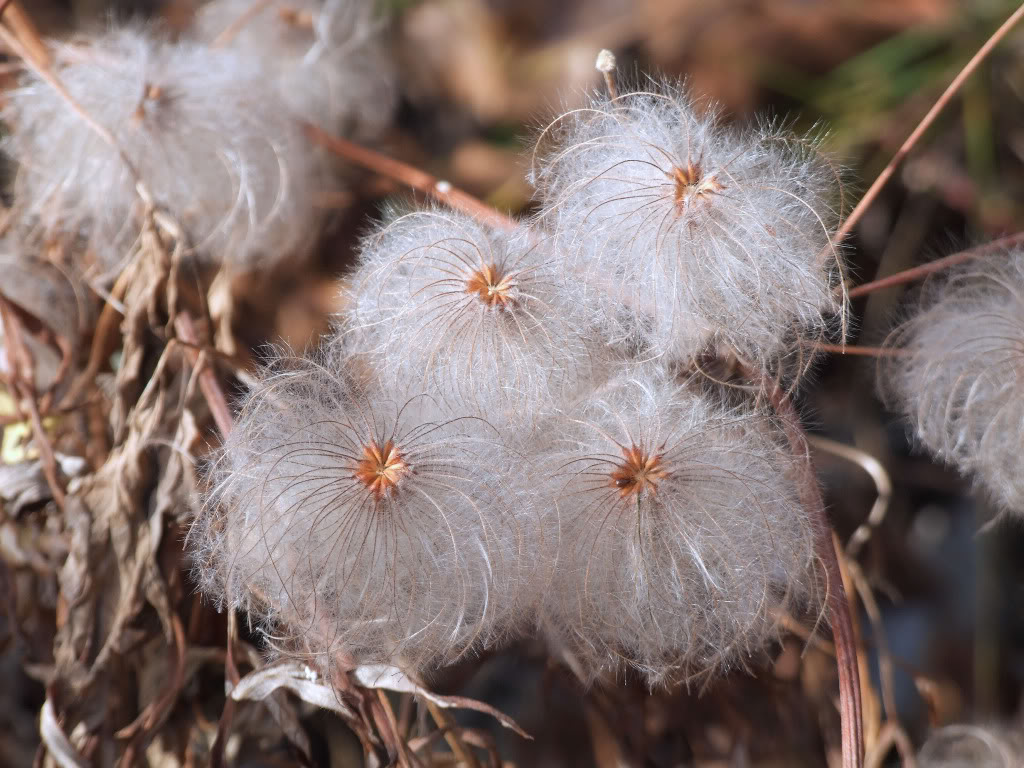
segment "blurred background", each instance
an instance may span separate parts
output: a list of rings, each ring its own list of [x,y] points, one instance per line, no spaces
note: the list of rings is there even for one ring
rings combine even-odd
[[[624,76],[685,78],[693,91],[720,104],[729,120],[744,121],[768,113],[801,128],[825,127],[828,149],[846,169],[848,211],[963,65],[1017,5],[998,0],[380,0],[379,10],[398,69],[400,101],[393,123],[373,146],[517,215],[531,212],[531,189],[525,180],[531,137],[559,112],[602,84],[593,62],[599,48],[613,49]],[[838,536],[845,541],[875,505],[879,490],[863,462],[873,456],[893,485],[884,519],[860,553],[860,571],[875,604],[857,603],[870,682],[866,716],[870,743],[887,715],[898,719],[916,744],[934,727],[954,722],[1013,721],[1020,707],[1024,681],[1024,532],[1018,522],[999,520],[961,477],[911,449],[903,427],[875,396],[874,358],[831,355],[800,394],[799,406],[812,433],[856,450],[847,456],[818,447],[814,455]],[[461,716],[464,724],[490,733],[503,760],[519,766],[789,766],[837,764],[838,735],[833,664],[826,643],[805,639],[811,627],[795,621],[793,632],[753,676],[736,674],[705,690],[647,695],[639,685],[581,693],[566,671],[548,665],[542,649],[528,643],[447,672],[434,681],[436,689],[481,698],[514,716],[536,739],[528,743],[482,716]],[[854,282],[864,282],[1024,228],[1024,28],[1001,44],[917,146],[851,236],[847,253]],[[331,230],[311,268],[239,292],[237,335],[250,347],[282,338],[301,348],[325,330],[357,241],[387,196],[408,194],[394,182],[347,167],[352,182],[333,207]],[[26,635],[0,619],[0,693],[0,764],[28,765],[38,742],[36,718],[44,697],[33,668],[45,667],[53,619],[39,618]],[[188,0],[31,0],[24,5],[45,35],[65,36],[128,16],[180,26],[194,7]],[[852,343],[874,347],[884,339],[913,288],[897,287],[855,301]],[[324,714],[307,711],[304,721],[317,738],[315,755],[339,765]],[[295,755],[265,750],[246,764],[289,764]],[[217,684],[196,682],[211,698],[204,717],[218,719]],[[882,667],[891,671],[890,711],[883,711]],[[40,576],[40,611],[53,600]]]

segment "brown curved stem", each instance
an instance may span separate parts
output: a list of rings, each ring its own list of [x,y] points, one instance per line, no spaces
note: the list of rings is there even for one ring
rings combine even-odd
[[[995,47],[1024,16],[1024,3],[991,35],[991,36],[962,69],[900,147],[840,227],[835,238],[835,244],[842,242],[873,202],[898,166],[932,124],[940,113],[980,64]]]
[[[317,126],[310,123],[303,123],[303,128],[310,139],[340,157],[380,175],[400,182],[450,207],[501,229],[515,229],[519,224],[512,218],[503,214],[469,194],[417,168],[345,139],[329,134]]]
[[[970,260],[999,252],[1024,243],[1024,232],[1019,232],[992,241],[980,246],[955,253],[940,259],[890,275],[850,289],[847,294],[851,300],[888,287],[914,282],[936,272],[952,267]]]
[[[193,367],[198,367],[199,385],[222,437],[227,438],[233,427],[233,421],[227,400],[213,369],[202,362],[198,349],[200,343],[190,314],[185,310],[175,314],[174,324],[177,335],[184,343],[185,353]]]
[[[842,738],[842,768],[863,768],[864,750],[863,717],[857,651],[849,602],[845,590],[834,540],[809,453],[807,440],[792,402],[773,382],[764,381],[764,390],[780,419],[794,455],[798,458],[801,468],[798,489],[801,501],[816,523],[815,546],[824,568],[827,581],[826,603],[834,639],[840,694],[840,707]],[[765,379],[760,374],[752,374],[755,380]]]

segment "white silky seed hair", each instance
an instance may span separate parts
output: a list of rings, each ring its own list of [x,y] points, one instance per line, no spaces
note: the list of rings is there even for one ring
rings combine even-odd
[[[498,230],[464,215],[437,208],[401,214],[394,210],[380,229],[365,240],[358,268],[352,278],[349,322],[360,345],[386,374],[445,397],[494,424],[523,424],[572,400],[606,373],[607,362],[600,339],[586,325],[580,303],[573,301],[566,284],[562,256],[548,237],[521,226],[513,231]]]
[[[73,45],[57,45],[54,50],[56,74],[82,109],[111,133],[158,205],[166,209],[183,227],[197,256],[246,268],[265,267],[287,257],[303,254],[313,242],[323,216],[312,200],[323,183],[316,156],[284,103],[269,83],[268,74],[254,59],[196,44],[172,44],[153,29],[121,28]],[[84,238],[104,272],[118,271],[139,235],[142,204],[134,179],[123,159],[51,86],[32,74],[26,74],[20,87],[10,91],[2,116],[12,129],[3,147],[19,163],[14,187],[17,218],[45,237]]]
[[[531,177],[542,203],[541,221],[559,234],[566,249],[574,254],[587,301],[599,307],[611,340],[646,343],[650,355],[689,361],[706,352],[736,355],[766,370],[785,368],[798,377],[811,357],[809,343],[825,337],[835,326],[843,308],[833,291],[841,277],[840,260],[830,239],[838,220],[839,177],[836,168],[824,158],[818,138],[795,136],[771,122],[743,129],[726,127],[712,110],[701,114],[681,85],[652,83],[652,89],[592,98],[589,104],[559,117],[540,135]]]
[[[199,40],[212,43],[227,31],[230,49],[262,59],[273,73],[284,99],[296,114],[328,131],[359,140],[374,139],[390,120],[397,101],[396,73],[381,38],[382,25],[374,15],[374,4],[368,0],[276,0],[260,3],[255,0],[212,0],[197,11],[190,33]]]
[[[906,416],[917,440],[928,451],[976,479],[1003,510],[1024,515],[1024,461],[1021,456],[1020,439],[1024,423],[1024,249],[1017,249],[963,265],[948,275],[925,284],[915,310],[886,340],[894,353],[879,365],[879,388],[887,405]]]
[[[202,589],[225,606],[246,611],[266,632],[271,643],[291,656],[303,655],[322,669],[330,668],[339,652],[361,663],[387,663],[426,674],[438,666],[497,641],[514,625],[509,593],[518,582],[523,542],[516,518],[508,511],[503,473],[512,463],[488,427],[478,419],[447,415],[430,396],[392,393],[379,385],[361,390],[338,373],[311,362],[280,359],[254,385],[213,473],[214,488],[189,535],[190,545]]]
[[[809,607],[818,595],[818,572],[814,550],[815,525],[796,497],[794,458],[769,422],[757,414],[722,410],[661,372],[643,367],[595,392],[585,403],[547,424],[538,437],[525,480],[545,516],[543,541],[558,550],[538,553],[542,630],[572,653],[588,680],[632,670],[641,674],[651,687],[677,683],[704,683],[718,673],[744,665],[776,635],[777,612]]]

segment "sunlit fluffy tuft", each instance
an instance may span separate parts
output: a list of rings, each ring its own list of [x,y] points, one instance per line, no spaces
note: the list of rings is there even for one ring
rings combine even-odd
[[[809,343],[823,338],[836,324],[842,306],[833,293],[842,271],[831,237],[836,225],[839,184],[836,169],[824,158],[818,139],[793,135],[771,122],[744,129],[725,126],[714,112],[701,113],[680,86],[663,85],[653,90],[594,97],[589,105],[561,116],[540,135],[532,176],[542,202],[542,222],[560,233],[562,243],[576,258],[576,268],[592,302],[602,305],[604,319],[612,339],[646,341],[651,355],[690,360],[708,351],[737,355],[763,368],[778,369],[783,362],[798,375],[811,357]]]
[[[229,48],[248,55],[259,56],[272,67],[285,100],[297,115],[330,131],[358,139],[374,139],[390,118],[397,99],[394,71],[380,38],[381,24],[374,18],[373,3],[368,0],[275,0],[260,5],[253,15],[254,0],[213,0],[198,10],[192,32],[198,38],[211,43],[226,33],[230,37]]]
[[[509,590],[513,589],[522,557],[522,532],[508,508],[503,473],[511,463],[486,423],[445,413],[432,397],[393,392],[380,384],[357,386],[344,376],[310,362],[282,359],[254,385],[214,473],[215,488],[190,535],[197,573],[206,592],[232,608],[244,610],[265,629],[274,645],[328,667],[340,652],[360,663],[387,663],[424,671],[499,639],[511,626]]]
[[[600,390],[582,405],[540,429],[528,477],[542,509],[547,509],[545,542],[558,542],[557,557],[541,556],[557,573],[557,587],[545,590],[542,600],[542,626],[575,656],[587,678],[635,669],[653,686],[677,682],[696,682],[745,663],[774,636],[778,612],[806,605],[817,594],[813,523],[797,499],[792,455],[763,418],[746,413],[723,411],[660,373],[642,370]]]
[[[352,280],[351,324],[382,369],[391,375],[451,398],[492,423],[530,420],[563,404],[604,373],[601,341],[593,337],[565,284],[564,260],[551,239],[523,227],[511,232],[494,229],[469,217],[436,209],[395,216],[365,242],[359,267]]]

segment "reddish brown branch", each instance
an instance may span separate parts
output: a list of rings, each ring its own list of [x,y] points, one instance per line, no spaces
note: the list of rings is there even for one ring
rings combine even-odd
[[[304,123],[303,128],[310,139],[350,162],[408,186],[454,209],[501,229],[515,229],[519,224],[512,218],[503,214],[469,194],[417,168],[342,138],[330,135],[314,124]]]
[[[908,283],[921,279],[932,273],[943,270],[975,258],[996,253],[1024,243],[1024,232],[1018,232],[983,245],[955,253],[946,257],[869,282],[849,290],[848,297],[852,299],[889,287]]]
[[[841,243],[863,216],[902,161],[932,124],[940,113],[987,56],[995,47],[1024,16],[1024,3],[992,34],[992,35],[966,64],[900,147],[840,227],[835,238],[835,244]]]
[[[0,17],[3,23],[8,24],[14,34],[37,64],[44,67],[48,67],[50,58],[49,50],[43,41],[31,19],[16,0],[3,0],[0,4]]]
[[[200,361],[199,342],[193,321],[187,311],[180,311],[175,315],[174,323],[176,334],[184,342],[183,347],[192,365],[198,368],[199,386],[209,406],[222,437],[228,437],[233,427],[233,421],[227,401],[214,372],[210,367]]]
[[[814,343],[813,348],[821,352],[834,354],[856,356],[883,357],[899,356],[905,354],[905,351],[896,348],[884,347]]]
[[[834,639],[840,694],[840,707],[842,738],[842,768],[863,768],[864,744],[862,705],[857,649],[849,603],[844,586],[836,546],[831,533],[831,528],[809,454],[807,441],[800,424],[799,417],[790,399],[772,382],[764,382],[769,399],[781,420],[792,450],[801,465],[801,476],[798,489],[801,501],[816,523],[815,546],[824,568],[827,581],[826,603]],[[747,372],[756,379],[763,378],[754,372]]]

